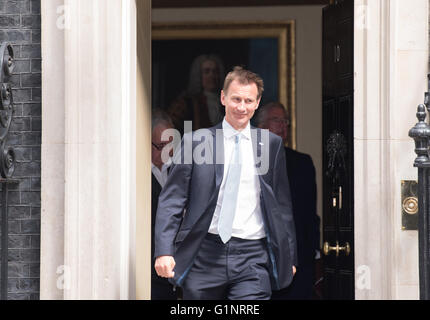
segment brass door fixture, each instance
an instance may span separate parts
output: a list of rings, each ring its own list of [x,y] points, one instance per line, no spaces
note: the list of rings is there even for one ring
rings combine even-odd
[[[332,201],[332,207],[335,208],[338,206],[338,209],[341,210],[342,208],[342,186],[339,186],[337,192],[333,192]]]
[[[346,256],[348,256],[349,255],[351,251],[350,245],[347,241],[345,244],[345,246],[339,246],[339,242],[337,240],[336,242],[336,246],[330,246],[328,242],[325,242],[323,247],[323,251],[324,255],[328,256],[331,251],[336,251],[336,255],[338,258],[340,250],[341,251],[344,251]]]
[[[401,189],[402,213],[401,211],[402,217],[402,230],[418,230],[418,189],[417,191],[418,186],[417,181],[409,180],[401,180]]]

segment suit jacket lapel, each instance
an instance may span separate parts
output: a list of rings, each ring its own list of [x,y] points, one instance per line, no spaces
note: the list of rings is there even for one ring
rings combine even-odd
[[[253,150],[254,158],[254,162],[257,172],[261,164],[261,130],[257,128],[253,127],[251,127],[251,137]],[[259,175],[259,178],[261,178],[261,175]],[[257,161],[260,160],[260,162]]]
[[[215,176],[216,190],[218,190],[221,184],[224,173],[224,139],[222,129],[222,122],[216,126],[211,128],[212,133],[214,137],[213,150],[214,150],[213,157],[213,161],[215,168]]]
[[[160,184],[157,179],[153,173],[151,173],[152,179],[152,187],[153,191],[154,191],[158,194],[160,193],[162,188]]]
[[[256,167],[257,165],[257,163],[258,155],[261,155],[261,147],[260,143],[259,143],[261,139],[260,134],[260,130],[253,127],[251,127],[251,137],[253,150],[254,156],[254,162]]]

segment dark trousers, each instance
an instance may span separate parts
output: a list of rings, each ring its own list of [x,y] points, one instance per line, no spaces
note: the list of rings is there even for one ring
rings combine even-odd
[[[266,300],[270,299],[271,293],[271,286],[269,272],[269,261],[266,240],[246,240],[232,237],[225,245],[218,235],[208,234],[205,238],[197,255],[193,265],[183,284],[183,300],[223,300],[227,299],[232,300]]]
[[[155,272],[156,271],[152,271],[151,288],[151,300],[177,300],[177,295],[175,291],[173,290],[173,286],[170,284],[166,278],[162,278],[158,276]]]

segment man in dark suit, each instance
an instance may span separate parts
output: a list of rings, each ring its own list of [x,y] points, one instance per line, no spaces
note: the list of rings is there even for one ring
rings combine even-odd
[[[272,288],[279,289],[286,287],[291,283],[297,264],[295,230],[282,140],[277,136],[261,129],[251,129],[249,121],[258,107],[263,90],[263,81],[258,75],[236,66],[226,77],[221,95],[221,102],[225,107],[226,115],[223,122],[214,127],[185,134],[180,149],[176,150],[168,180],[160,195],[155,230],[155,268],[159,276],[169,278],[173,285],[183,287],[183,299],[270,299]]]
[[[173,125],[167,114],[160,110],[153,110],[152,121],[152,148],[151,157],[152,161],[151,165],[152,179],[152,193],[151,197],[152,215],[152,225],[151,250],[152,258],[151,267],[154,260],[154,233],[156,217],[156,212],[160,193],[167,180],[170,163],[164,163],[162,160],[162,149],[170,142],[161,140],[162,134],[166,129],[173,129]],[[169,283],[167,279],[159,277],[153,268],[151,268],[151,300],[176,300],[176,294],[173,289],[173,286]]]
[[[312,299],[314,279],[315,259],[319,254],[319,248],[320,236],[319,227],[320,219],[316,212],[316,187],[315,168],[312,160],[310,156],[306,154],[298,152],[290,148],[285,147],[287,170],[289,180],[292,199],[293,211],[296,230],[299,269],[292,283],[289,287],[279,291],[274,291],[272,295],[272,299]],[[289,121],[284,106],[277,102],[272,102],[260,108],[259,113],[256,117],[256,122],[258,127],[268,129],[282,138],[285,144],[287,140],[288,128]]]

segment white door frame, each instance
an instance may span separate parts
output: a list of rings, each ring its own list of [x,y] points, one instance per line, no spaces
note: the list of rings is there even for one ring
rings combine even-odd
[[[42,0],[42,103],[42,177],[41,272],[40,293],[41,299],[149,299],[150,289],[150,188],[148,184],[150,173],[150,1],[138,1],[139,17],[135,0]],[[137,49],[137,21],[141,32],[139,42],[145,42]],[[140,52],[138,70],[137,53]]]

